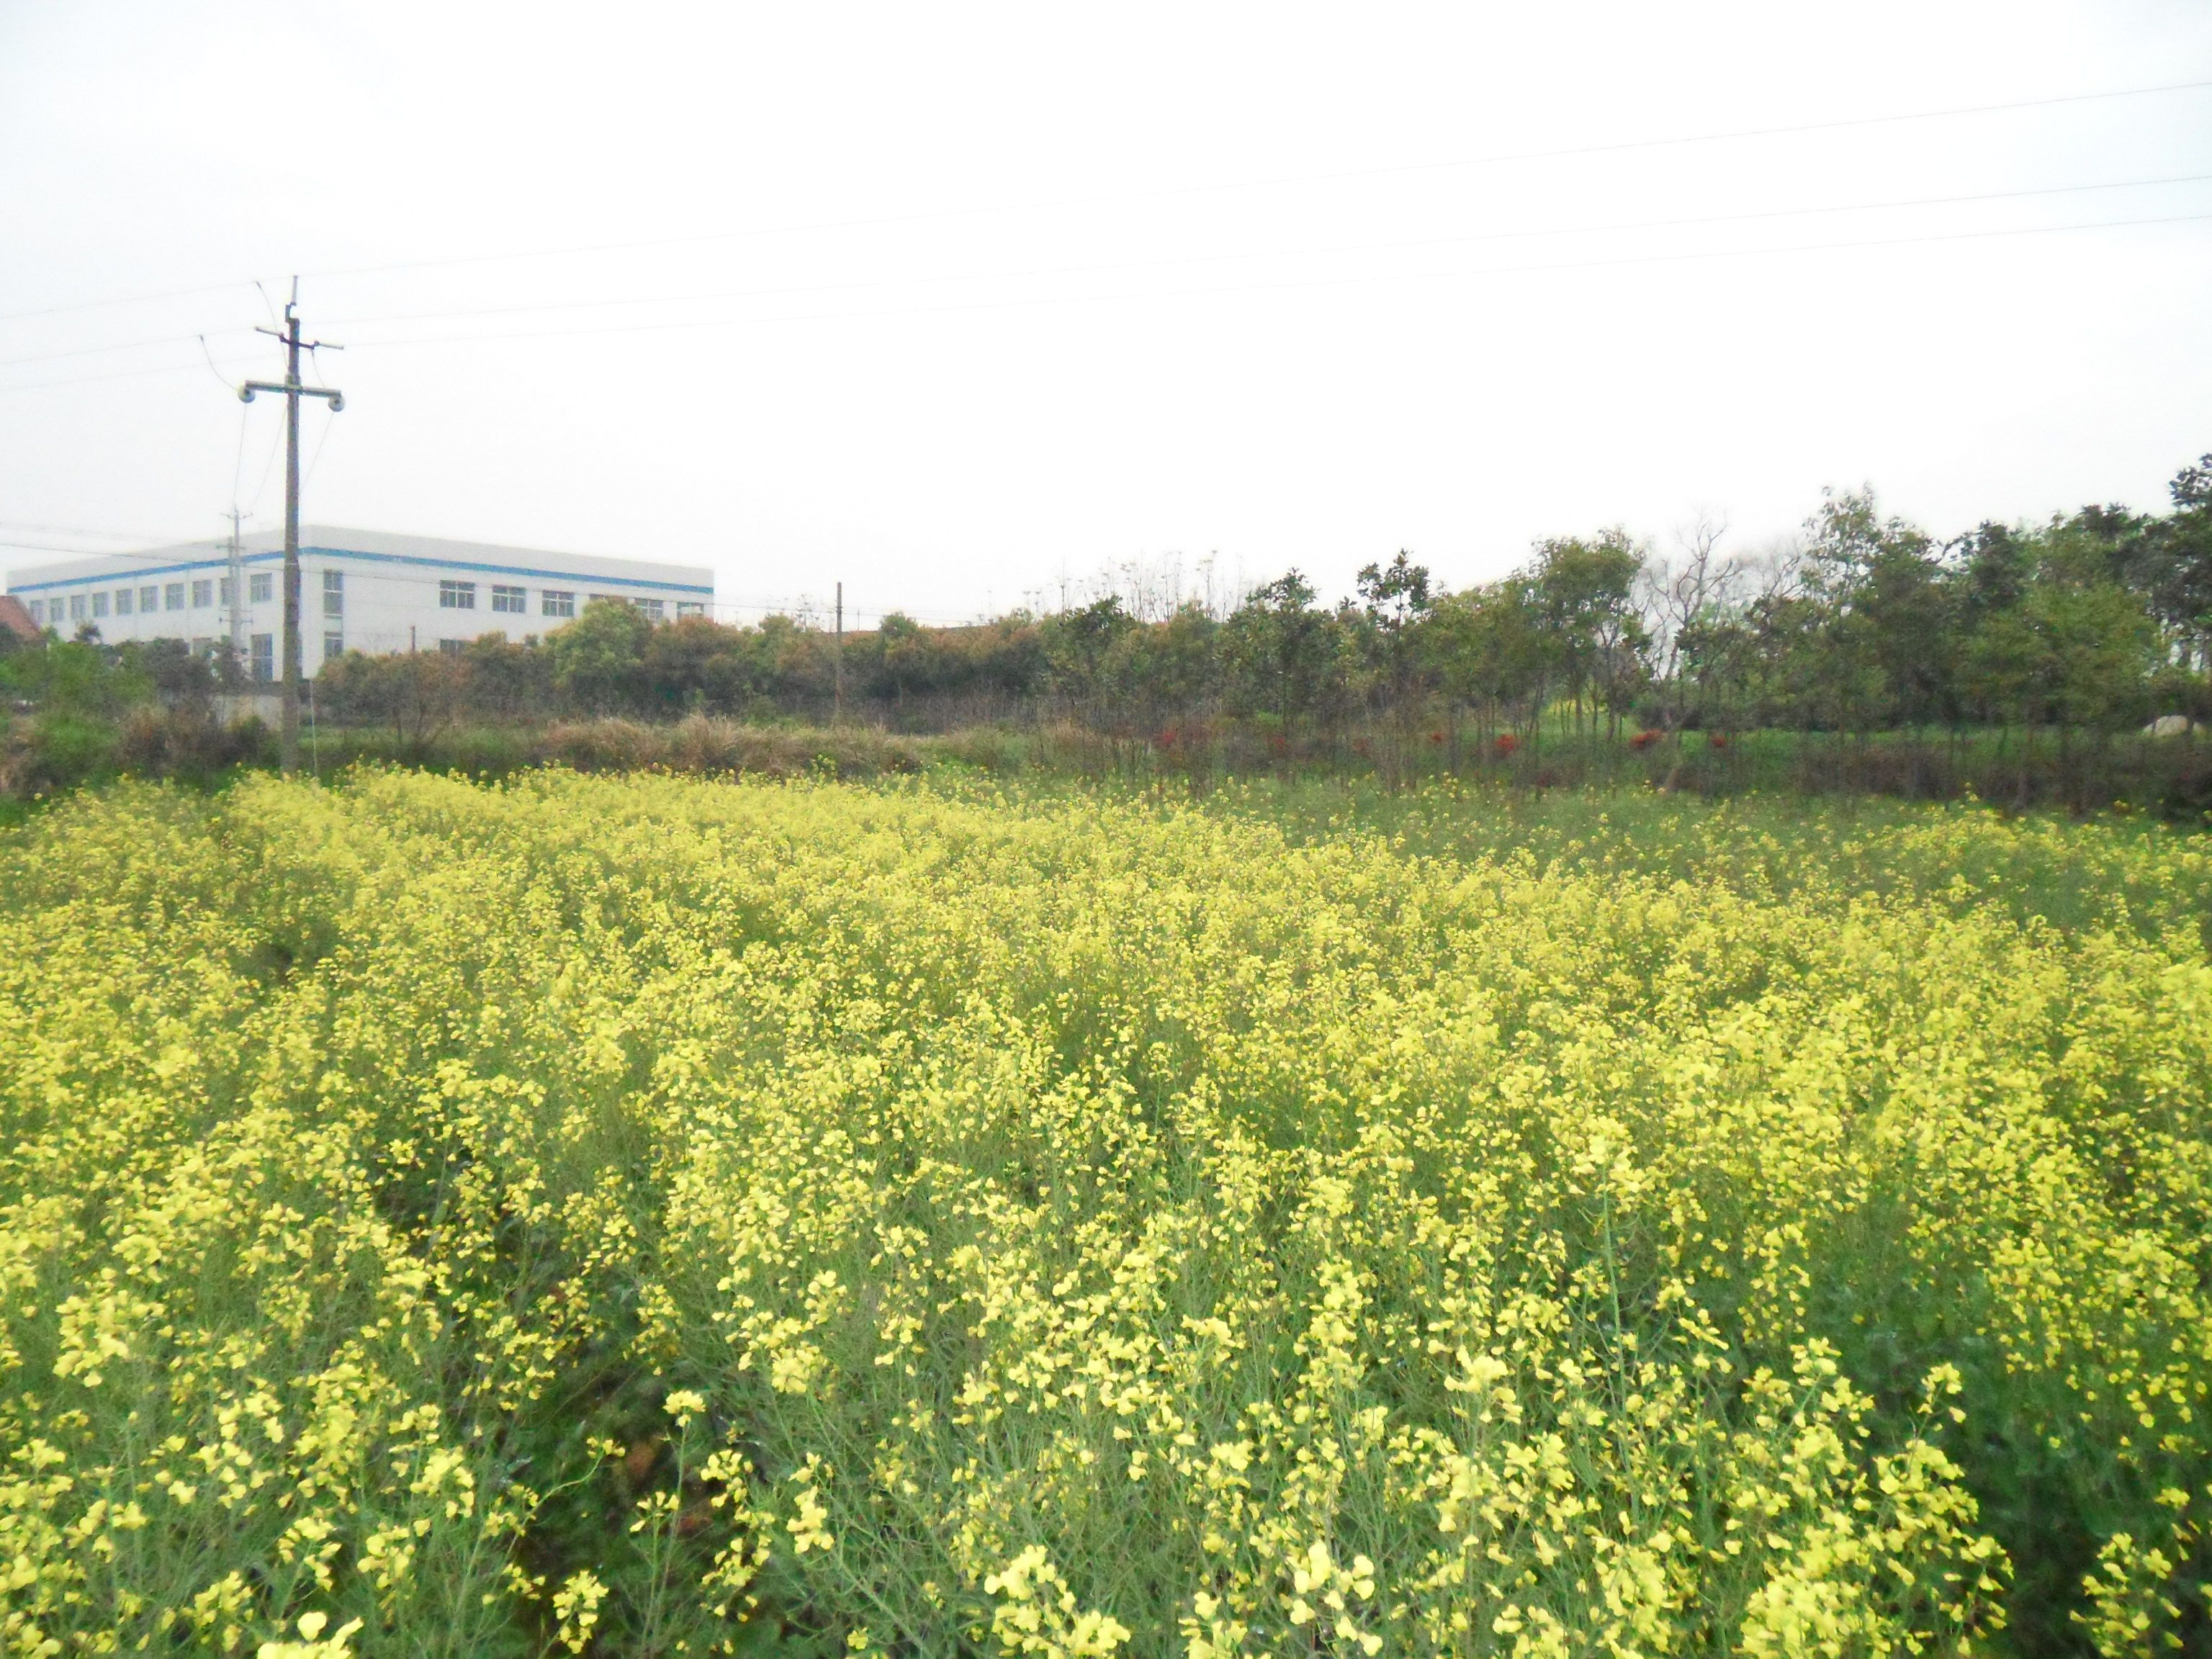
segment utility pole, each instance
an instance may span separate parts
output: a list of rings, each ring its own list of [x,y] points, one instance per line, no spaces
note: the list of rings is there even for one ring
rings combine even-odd
[[[242,553],[240,532],[242,513],[234,506],[228,515],[232,522],[228,548],[228,573],[230,586],[230,642],[234,665],[244,659],[246,648],[246,621]]]
[[[299,410],[302,396],[326,398],[333,415],[343,409],[343,397],[336,389],[305,387],[300,379],[300,355],[303,346],[311,352],[325,347],[321,342],[302,343],[296,311],[298,279],[295,276],[291,298],[285,308],[285,331],[258,328],[286,344],[286,379],[281,383],[248,381],[240,388],[240,400],[250,403],[258,391],[283,394],[287,403],[287,480],[283,574],[283,641],[281,760],[285,775],[296,773],[298,758],[299,696],[301,675],[299,527],[300,512]]]
[[[842,725],[842,711],[843,681],[842,658],[842,585],[841,580],[836,585],[833,712],[833,726]]]

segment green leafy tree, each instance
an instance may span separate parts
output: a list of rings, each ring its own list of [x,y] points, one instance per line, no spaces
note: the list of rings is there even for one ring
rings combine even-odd
[[[1634,598],[1636,580],[1644,564],[1644,551],[1621,529],[1613,527],[1590,538],[1554,538],[1540,544],[1530,581],[1559,692],[1573,698],[1577,724],[1580,726],[1587,702],[1619,707],[1622,691],[1638,682],[1645,632]]]
[[[468,711],[471,715],[509,721],[527,721],[541,717],[552,702],[554,672],[551,654],[534,641],[514,642],[495,632],[469,641],[462,653]]]
[[[2179,472],[2169,487],[2173,512],[2148,536],[2151,547],[2146,586],[2154,612],[2172,637],[2178,655],[2200,673],[2212,678],[2212,453]]]
[[[653,625],[639,609],[617,599],[592,600],[573,622],[552,634],[546,642],[552,659],[555,686],[564,699],[587,713],[602,715],[634,711],[642,703],[645,691],[644,658]]]
[[[1372,562],[1358,571],[1357,589],[1371,665],[1399,725],[1408,730],[1417,719],[1428,690],[1427,659],[1420,631],[1433,609],[1437,596],[1430,571],[1401,549],[1387,567]]]
[[[1050,686],[1064,702],[1089,711],[1094,717],[1103,714],[1115,689],[1108,667],[1117,643],[1139,627],[1115,595],[1108,595],[1081,607],[1059,612],[1046,618],[1040,632]]]
[[[1303,718],[1330,711],[1342,683],[1341,631],[1334,617],[1315,608],[1316,591],[1295,568],[1252,592],[1223,625],[1221,635],[1224,687],[1235,711],[1270,713],[1287,726]]]
[[[1176,714],[1195,714],[1206,708],[1218,694],[1219,684],[1218,650],[1221,625],[1194,602],[1180,606],[1162,623],[1127,629],[1115,641],[1105,665],[1107,679],[1152,728]]]
[[[110,719],[152,698],[155,686],[140,653],[100,644],[96,639],[58,640],[50,632],[42,641],[0,658],[0,693],[33,706],[42,713]]]
[[[1517,576],[1438,599],[1424,628],[1424,645],[1450,706],[1475,710],[1479,733],[1486,743],[1509,725],[1534,720],[1540,710],[1551,657],[1542,608],[1528,577]]]
[[[316,678],[318,703],[327,716],[345,723],[389,726],[403,750],[422,746],[473,708],[469,664],[464,654],[440,652],[373,655],[354,653],[323,665]]]
[[[1791,680],[1814,721],[1833,730],[1861,732],[1916,717],[1929,718],[1942,707],[1948,657],[1944,618],[1948,607],[1934,543],[1900,518],[1881,516],[1871,490],[1828,494],[1808,524],[1803,584],[1794,622]]]
[[[757,665],[748,630],[726,626],[702,615],[679,618],[669,626],[652,629],[646,639],[641,667],[653,709],[666,713],[709,712],[726,714],[741,714],[756,689]]]

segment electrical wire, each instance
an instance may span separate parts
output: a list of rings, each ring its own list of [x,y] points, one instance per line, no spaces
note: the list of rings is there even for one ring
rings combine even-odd
[[[799,313],[473,334],[443,334],[353,342],[355,350],[611,336],[799,322],[836,322],[890,317],[1297,290],[1402,282],[1447,281],[1668,264],[1796,255],[2199,222],[2212,219],[2212,212],[2044,226],[1838,241],[1738,250],[1709,250],[1435,271],[1397,271],[1199,287],[1005,299],[852,311]]]
[[[307,466],[302,475],[301,487],[302,494],[313,478],[325,446],[336,423],[335,416],[325,403],[324,422]]]
[[[380,265],[330,269],[306,274],[328,278],[611,252],[633,252],[720,240],[866,228],[961,217],[1049,210],[1255,189],[1274,188],[1416,173],[1565,159],[1983,115],[2111,100],[2212,89],[2211,79],[1896,113],[1629,140],[1313,173],[1099,193],[1080,197],[693,234],[670,237],[390,263]]]
[[[1468,279],[1690,262],[1766,258],[2201,222],[2212,214],[2198,213],[1881,238],[1854,239],[1757,248],[1690,251],[1433,271],[1394,271],[1245,283],[1006,299],[817,313],[801,313],[479,333],[445,333],[352,342],[353,350],[581,337],[795,322],[860,320],[890,317],[1305,289],[1389,283]],[[183,372],[193,364],[0,386],[1,395]]]
[[[241,404],[240,414],[240,426],[234,466],[234,479],[230,498],[233,512],[239,511],[239,493],[242,480],[243,459],[247,432],[249,407]]]
[[[1606,234],[1694,228],[1848,214],[1910,210],[2198,184],[2212,180],[2212,173],[2198,173],[2002,191],[1837,204],[1728,213],[1488,231],[1462,235],[1321,245],[1065,265],[875,278],[836,283],[403,313],[369,313],[330,319],[330,327],[354,327],[394,322],[445,320],[884,289],[926,284],[1016,280],[1274,258],[1309,258]],[[206,335],[162,337],[0,360],[0,369],[80,356],[169,344],[196,337],[206,354]],[[236,328],[218,331],[218,338],[252,331]]]
[[[27,521],[0,520],[0,530],[27,531],[34,533],[63,534],[123,541],[147,541],[157,538],[142,532],[127,532],[79,526],[60,526]]]
[[[204,350],[209,331],[202,331],[196,334],[159,337],[137,341],[86,347],[0,360],[0,368],[14,367],[184,343],[189,340],[198,340]],[[216,337],[223,337],[252,332],[246,329],[218,329],[212,331]]]
[[[1699,228],[1838,214],[1907,210],[2209,182],[2212,174],[2201,173],[2061,186],[1720,214],[1474,233],[1464,235],[1324,245],[1058,266],[867,279],[848,282],[399,313],[370,314],[331,319],[331,326],[357,327],[392,322],[440,320],[874,289],[931,283],[1015,280],[1284,258],[1312,258],[1645,230]]]
[[[450,256],[360,266],[325,268],[302,275],[331,278],[615,252],[633,252],[715,241],[1066,209],[1255,189],[1270,189],[1423,172],[1510,164],[1844,131],[2200,91],[2212,88],[2212,79],[2191,81],[1817,121],[1711,131],[1311,173],[1096,193],[1091,195],[722,230],[681,235]],[[252,285],[269,300],[259,279],[237,278],[178,289],[70,302],[0,313],[0,324],[77,312],[199,296]]]
[[[272,431],[269,453],[255,491],[245,508],[247,516],[256,516],[259,502],[265,492],[283,440],[282,429]]]
[[[13,386],[0,386],[0,392],[93,384],[194,372],[201,367],[200,363],[189,362],[185,363],[112,372],[48,380],[18,383]],[[244,367],[253,360],[240,358],[210,360],[210,366],[222,367]]]

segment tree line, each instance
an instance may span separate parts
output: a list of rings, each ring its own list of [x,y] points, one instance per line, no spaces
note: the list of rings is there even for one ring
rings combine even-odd
[[[928,627],[900,614],[842,637],[791,616],[737,627],[696,616],[662,624],[620,603],[593,604],[570,625],[542,638],[483,637],[453,653],[349,657],[325,665],[314,685],[319,717],[418,741],[454,723],[539,724],[556,717],[852,719],[915,732],[983,722],[1049,720],[1172,748],[1194,732],[1231,727],[1285,746],[1365,732],[1372,738],[1488,757],[1592,737],[1640,745],[1702,732],[1715,744],[1756,730],[1855,737],[1993,730],[2030,750],[2095,743],[2159,716],[2212,720],[2212,453],[2176,475],[2163,512],[2092,506],[2033,526],[1987,522],[1944,540],[1881,510],[1869,491],[1829,494],[1793,542],[1741,553],[1708,521],[1661,548],[1618,528],[1540,541],[1522,566],[1498,580],[1450,592],[1407,550],[1360,570],[1352,592],[1331,605],[1294,568],[1218,607],[1125,583],[1042,616],[1020,610],[963,627]],[[173,705],[243,684],[235,663],[193,658],[175,642],[106,647],[89,630],[0,657],[0,688],[22,706],[108,709],[150,698]]]
[[[693,713],[826,719],[836,714],[915,729],[989,719],[1058,718],[1126,735],[1171,734],[1180,723],[1227,718],[1291,734],[1359,724],[1444,726],[1477,744],[1540,744],[1547,731],[1622,737],[1775,729],[1837,734],[1989,726],[2073,739],[2123,730],[2160,714],[2212,717],[2212,454],[2177,475],[2164,513],[2093,506],[2033,527],[1988,522],[1945,540],[1882,511],[1869,491],[1828,495],[1795,543],[1746,555],[1729,551],[1717,526],[1702,523],[1665,551],[1620,529],[1541,541],[1523,566],[1498,580],[1449,592],[1407,551],[1362,569],[1353,592],[1331,605],[1293,568],[1217,611],[1193,599],[1144,615],[1115,591],[1041,617],[1021,610],[964,627],[927,627],[900,614],[842,639],[786,616],[742,627],[693,617],[661,625],[619,604],[601,604],[544,639],[481,638],[453,655],[344,659],[323,669],[318,695],[328,715],[354,720],[530,720],[551,713],[658,719]]]

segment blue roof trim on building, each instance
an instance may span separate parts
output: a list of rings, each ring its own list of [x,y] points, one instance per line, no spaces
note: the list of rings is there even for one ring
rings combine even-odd
[[[323,556],[532,578],[580,585],[597,583],[712,596],[712,586],[626,576],[544,570],[538,568],[303,545],[301,556]],[[26,583],[9,590],[14,593],[26,593],[58,587],[108,586],[198,570],[228,570],[229,562],[227,553],[216,558],[147,568]],[[282,562],[281,550],[246,554],[240,562],[246,564]]]
[[[10,592],[23,593],[49,589],[91,586],[106,586],[137,584],[145,579],[198,570],[228,570],[228,555],[215,560],[149,568],[142,570],[110,572],[106,574],[58,579],[11,586]],[[282,553],[247,555],[240,562],[249,563],[272,559],[281,561]]]
[[[416,556],[375,553],[323,547],[301,547],[301,556],[314,555],[528,577],[579,584],[595,582],[691,593],[713,594],[713,586],[627,576],[546,570],[526,567],[512,567],[482,562],[438,559]]]

